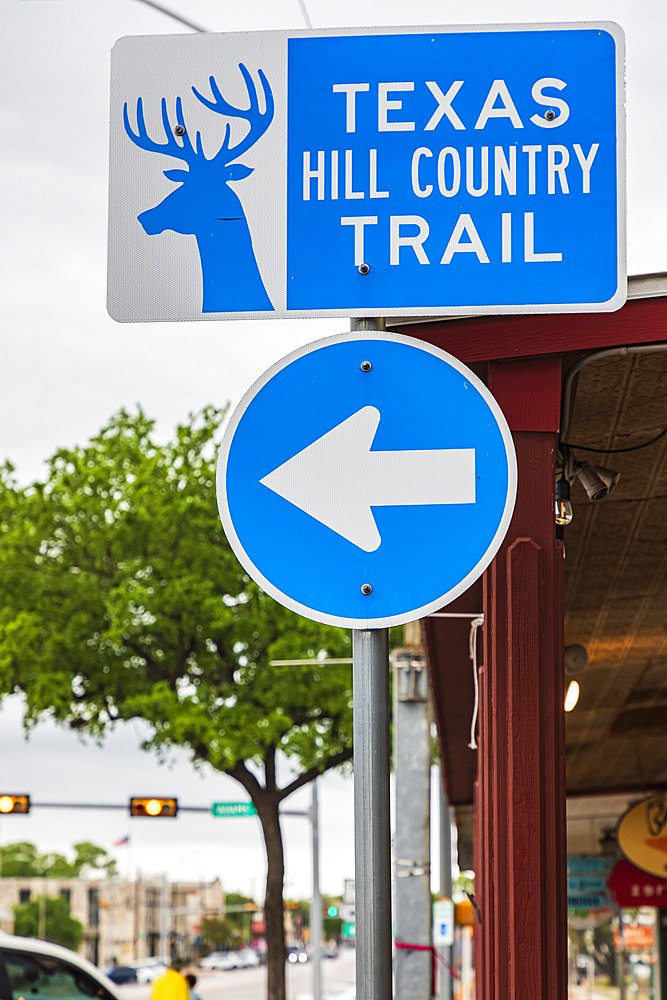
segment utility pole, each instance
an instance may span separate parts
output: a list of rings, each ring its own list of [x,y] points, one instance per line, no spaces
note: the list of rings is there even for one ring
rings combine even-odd
[[[317,779],[312,782],[312,790],[311,807],[307,810],[280,810],[280,816],[301,816],[309,819],[311,823],[312,839],[312,870],[313,880],[312,899],[310,907],[310,941],[312,948],[313,974],[313,1000],[321,1000],[322,988],[321,962],[322,926],[322,902],[320,888],[319,831],[319,813]]]
[[[394,921],[396,942],[395,965],[395,1000],[429,1000],[432,992],[432,910],[430,888],[430,797],[431,741],[426,662],[418,624],[405,625],[404,634],[405,648],[394,650],[391,655],[394,672],[394,751],[396,782],[395,885]]]
[[[439,809],[440,831],[440,896],[448,899],[452,899],[451,830],[451,815],[444,785],[444,777],[441,764],[439,771]],[[438,966],[438,994],[439,1000],[451,1000],[453,991],[452,976],[450,970],[452,963],[452,946],[442,946],[439,950],[447,965],[440,962]]]
[[[115,925],[116,883],[112,875],[109,881],[108,905],[106,909],[107,931],[107,953],[105,956],[105,963],[113,960],[116,965],[116,955],[115,942],[116,932]]]
[[[312,950],[313,972],[313,1000],[321,1000],[322,992],[322,978],[321,974],[322,964],[322,902],[320,890],[319,871],[319,819],[317,778],[312,781],[312,795],[310,812],[312,828],[312,847],[313,887],[310,917],[310,939]]]
[[[619,939],[619,946],[616,950],[616,965],[619,996],[619,1000],[625,1000],[626,996],[625,969],[625,947],[624,928],[622,916],[622,910],[619,908],[617,912],[616,921]]]
[[[169,884],[167,880],[167,875],[163,875],[160,888],[159,927],[159,952],[161,956],[170,957],[170,952],[168,939],[169,931],[169,901],[168,896]]]
[[[141,875],[138,869],[135,874],[133,901],[133,941],[132,956],[135,960],[142,956],[139,955],[140,928],[139,924],[140,918],[140,911]]]

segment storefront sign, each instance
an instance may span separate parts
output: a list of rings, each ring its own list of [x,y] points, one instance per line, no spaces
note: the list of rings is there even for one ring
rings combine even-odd
[[[608,890],[615,903],[620,907],[630,907],[647,906],[663,908],[667,908],[667,879],[644,872],[625,859],[621,859],[616,863],[609,876],[608,883]]]
[[[645,800],[632,807],[621,819],[617,833],[617,839],[620,850],[628,861],[644,871],[663,878],[667,875],[667,794],[663,793]]]

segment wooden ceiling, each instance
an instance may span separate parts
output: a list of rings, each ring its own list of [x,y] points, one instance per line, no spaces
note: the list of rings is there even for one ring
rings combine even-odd
[[[637,797],[645,790],[667,785],[667,435],[648,447],[622,454],[597,454],[575,449],[575,457],[620,473],[619,483],[607,498],[591,503],[578,479],[572,488],[573,521],[565,530],[565,642],[585,646],[590,661],[578,678],[582,689],[579,703],[566,719],[568,797],[603,793]],[[667,426],[667,350],[649,355],[629,355],[593,360],[577,375],[567,441],[601,449],[627,448],[647,441]],[[473,697],[471,669],[467,653],[468,622],[429,618],[423,621],[440,743],[452,805],[467,806],[472,802],[477,755],[468,746]],[[590,351],[621,343],[667,340],[667,275],[652,275],[630,280],[630,305],[608,318],[609,338],[601,316],[592,316]],[[488,319],[441,325],[431,334],[427,325],[410,331],[472,360],[481,356],[474,334]],[[479,584],[445,611],[481,611]],[[498,336],[516,337],[514,319],[501,328]],[[564,375],[581,353],[563,356]],[[528,324],[536,317],[520,317],[517,322]],[[474,369],[484,378],[482,361]],[[563,345],[563,351],[572,351],[574,342]]]
[[[621,473],[619,483],[608,497],[592,503],[577,480],[572,491],[574,519],[565,530],[565,644],[581,644],[588,650],[589,664],[579,678],[581,689],[580,703],[567,717],[567,790],[634,788],[667,781],[667,435],[653,445],[629,453],[601,455],[575,450],[576,457]],[[657,354],[608,358],[592,362],[579,373],[573,417],[567,436],[570,442],[606,449],[627,448],[647,441],[667,426],[667,351]]]

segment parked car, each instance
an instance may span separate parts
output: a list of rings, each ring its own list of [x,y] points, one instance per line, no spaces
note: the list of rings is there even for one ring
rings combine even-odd
[[[117,985],[124,985],[130,983],[135,983],[139,982],[139,978],[136,968],[125,966],[115,966],[108,974],[109,979]]]
[[[0,996],[14,998],[36,996],[41,1000],[92,1000],[122,1000],[122,994],[110,979],[90,962],[66,948],[44,941],[15,936],[0,932]]]
[[[231,951],[224,952],[214,952],[205,958],[200,963],[200,968],[205,969],[224,971],[239,968],[237,954]]]
[[[148,984],[154,982],[156,979],[165,974],[168,969],[168,964],[162,959],[153,956],[152,958],[140,959],[133,963],[132,967],[136,971],[137,977],[138,984]]]
[[[241,950],[237,953],[238,967],[241,968],[254,968],[260,966],[260,960],[259,956],[255,950],[251,948],[246,948]]]

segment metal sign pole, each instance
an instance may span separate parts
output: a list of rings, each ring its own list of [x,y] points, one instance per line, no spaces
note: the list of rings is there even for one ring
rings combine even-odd
[[[354,764],[355,768],[355,840],[356,1000],[392,1000],[390,828],[389,802],[390,740],[389,735],[390,695],[387,629],[353,631]]]
[[[387,629],[353,630],[353,686],[355,801],[355,910],[356,1000],[392,1000],[391,903],[391,842],[389,802],[390,750],[390,689]],[[380,331],[386,328],[382,317],[351,318],[350,331]]]
[[[509,525],[516,494],[516,462],[511,432],[493,396],[472,371],[438,348],[386,330],[381,317],[354,319],[351,331],[302,347],[277,363],[251,387],[229,421],[219,453],[217,475],[219,512],[231,547],[250,576],[276,600],[297,613],[329,625],[353,629],[356,886],[357,1000],[392,1000],[390,823],[389,818],[390,712],[387,628],[416,620],[452,602],[492,560]],[[257,428],[269,424],[281,429],[259,453],[257,447]],[[452,546],[459,550],[462,533],[466,539],[465,557],[450,566]],[[375,518],[376,507],[401,509]],[[442,507],[456,509],[445,518]],[[404,538],[412,539],[408,555]]]
[[[319,816],[317,778],[312,781],[312,794],[310,816],[312,827],[312,848],[313,882],[312,903],[310,917],[310,942],[312,950],[313,972],[313,1000],[321,1000],[322,994],[322,979],[321,975],[322,953],[322,902],[320,890],[319,847]]]
[[[451,830],[451,815],[444,786],[442,770],[442,763],[438,773],[439,799],[440,840],[440,896],[448,899],[452,899],[452,872],[451,855],[452,851]],[[449,967],[441,965],[438,971],[439,994],[440,1000],[451,1000],[453,989],[453,981],[450,969],[452,965],[453,951],[452,946],[442,946],[443,956]]]

